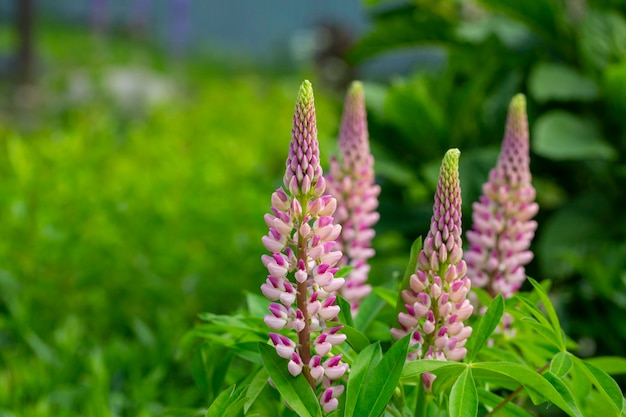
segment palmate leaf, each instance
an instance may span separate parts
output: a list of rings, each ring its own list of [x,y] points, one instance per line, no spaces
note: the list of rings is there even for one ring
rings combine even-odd
[[[501,320],[504,310],[504,299],[499,293],[493,300],[477,326],[476,331],[471,336],[467,343],[467,361],[472,362],[489,338]]]
[[[368,379],[362,385],[352,415],[360,417],[377,417],[382,413],[393,394],[399,381],[406,358],[410,335],[407,335],[398,341],[390,348],[371,372]]]
[[[277,355],[274,348],[265,343],[259,342],[259,351],[268,374],[282,397],[297,414],[302,417],[321,417],[321,410],[319,402],[315,394],[303,375],[301,374],[294,378],[289,372],[287,366],[287,361]]]
[[[478,397],[476,387],[472,375],[470,367],[467,367],[457,379],[453,386],[450,394],[449,407],[449,413],[451,417],[476,417],[478,410]]]

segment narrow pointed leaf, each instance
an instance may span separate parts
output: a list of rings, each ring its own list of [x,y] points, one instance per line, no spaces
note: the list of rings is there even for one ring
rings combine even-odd
[[[410,254],[409,261],[405,270],[402,283],[400,289],[397,296],[396,305],[396,313],[398,314],[405,310],[404,303],[402,299],[402,291],[409,288],[410,280],[411,275],[415,273],[418,255],[423,245],[422,238],[420,235],[413,243],[410,250]]]
[[[375,417],[379,416],[392,396],[399,381],[407,353],[410,335],[409,334],[395,343],[383,357],[371,374],[361,391],[357,401],[353,415],[360,417]]]
[[[580,367],[583,371],[590,379],[596,388],[609,402],[613,404],[618,411],[622,409],[623,395],[616,381],[603,371],[591,364],[578,358],[574,358],[575,362],[581,365]]]
[[[370,379],[369,376],[381,360],[383,356],[379,341],[363,349],[352,364],[349,376],[346,392],[345,413],[345,417],[352,417],[354,412],[355,407],[364,382]]]
[[[544,373],[544,378],[550,383],[561,396],[570,409],[570,415],[577,417],[583,417],[583,414],[575,400],[574,396],[566,383],[551,372]]]
[[[472,362],[492,334],[494,330],[500,322],[504,311],[504,301],[501,295],[499,293],[491,303],[488,309],[481,319],[477,327],[476,332],[473,333],[467,343],[467,348],[468,352],[467,357],[467,362]]]
[[[339,318],[340,322],[350,327],[354,327],[353,317],[352,316],[350,303],[342,297],[338,295],[336,301],[340,308]]]
[[[606,356],[602,357],[598,357],[590,358],[585,360],[586,363],[594,366],[610,375],[617,375],[626,374],[626,358],[620,357],[613,357]]]
[[[381,287],[374,287],[373,292],[387,304],[392,307],[392,308],[396,306],[396,300],[397,292],[387,288]]]
[[[289,372],[287,368],[287,361],[277,355],[274,348],[265,343],[259,342],[259,350],[266,370],[282,397],[299,416],[304,417],[321,417],[321,408],[315,394],[302,374],[294,378]]]
[[[529,277],[528,280],[533,286],[537,292],[545,308],[551,323],[558,337],[562,351],[566,350],[565,344],[565,340],[561,328],[560,322],[553,305],[547,294],[542,286],[538,282],[533,279]]]
[[[430,360],[423,359],[409,362],[405,364],[401,376],[402,380],[409,380],[416,379],[425,372],[433,372],[439,369],[448,367],[459,368],[466,368],[468,364],[448,361]]]
[[[251,381],[246,392],[246,401],[244,405],[244,414],[247,413],[250,408],[254,403],[268,382],[268,376],[267,372],[264,368],[260,368],[256,374]]]
[[[204,417],[230,417],[239,415],[246,399],[244,394],[247,388],[248,387],[242,387],[238,389],[234,385],[221,392],[208,409]]]
[[[340,324],[344,328],[340,331],[347,336],[347,343],[358,353],[371,344],[367,336],[355,328],[354,327],[337,322],[326,322],[329,327],[339,326]]]
[[[476,387],[472,375],[471,370],[468,366],[460,375],[452,387],[449,403],[449,412],[451,417],[476,417],[478,410],[478,397]]]
[[[366,331],[367,327],[372,323],[378,313],[384,306],[385,302],[375,294],[371,293],[360,303],[358,313],[354,319],[354,327],[358,330],[362,332]]]

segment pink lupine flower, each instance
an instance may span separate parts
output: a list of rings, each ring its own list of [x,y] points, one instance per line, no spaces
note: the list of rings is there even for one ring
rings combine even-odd
[[[377,211],[380,187],[374,183],[373,157],[370,153],[365,104],[364,90],[361,82],[353,82],[346,97],[339,138],[340,161],[335,158],[331,158],[330,173],[326,176],[329,192],[339,201],[335,217],[335,222],[342,225],[342,231],[337,240],[338,248],[343,251],[344,257],[338,265],[342,266],[349,265],[354,267],[347,276],[346,282],[341,291],[341,295],[351,303],[353,313],[355,313],[361,300],[371,292],[371,286],[366,283],[370,268],[367,261],[375,254],[370,245],[375,233],[373,227],[380,217]]]
[[[337,407],[336,396],[343,391],[343,387],[334,383],[348,371],[348,365],[341,362],[341,356],[333,356],[331,348],[345,341],[346,336],[338,333],[342,326],[328,328],[325,322],[335,319],[340,311],[335,294],[344,285],[344,279],[333,277],[338,270],[336,265],[342,257],[341,251],[335,250],[335,242],[341,231],[341,225],[335,224],[333,216],[337,203],[332,196],[324,194],[326,182],[320,165],[313,92],[311,84],[305,80],[299,90],[293,119],[292,138],[283,181],[284,185],[271,195],[272,212],[264,217],[270,232],[261,239],[265,247],[272,255],[262,255],[262,261],[269,273],[265,283],[261,287],[262,293],[272,301],[265,319],[267,326],[275,330],[291,330],[290,336],[274,333],[268,334],[279,356],[289,360],[286,367],[293,376],[303,374],[314,390],[320,383],[326,388],[333,387],[332,394],[323,394],[320,400],[325,410],[329,411]]]
[[[463,359],[467,352],[464,346],[472,331],[471,327],[463,325],[463,321],[471,315],[473,308],[467,297],[471,282],[466,276],[466,265],[463,256],[461,237],[461,195],[458,174],[458,163],[460,152],[456,149],[451,149],[445,155],[442,162],[435,198],[431,226],[418,257],[416,271],[410,278],[410,288],[402,292],[402,298],[405,303],[406,311],[399,314],[398,319],[401,329],[394,328],[391,332],[394,338],[398,339],[408,334],[412,335],[408,360],[421,359],[453,360],[458,361]],[[430,389],[434,380],[434,375],[427,373],[422,376],[425,387]]]
[[[535,190],[531,183],[531,175],[529,167],[529,138],[525,96],[518,94],[511,100],[503,143],[496,167],[490,171],[488,182],[483,185],[483,195],[473,205],[473,230],[466,232],[470,250],[465,254],[468,271],[473,286],[486,288],[491,295],[501,294],[506,298],[511,297],[521,286],[526,278],[524,266],[533,259],[533,253],[528,249],[538,224],[532,220],[539,208],[535,201]]]

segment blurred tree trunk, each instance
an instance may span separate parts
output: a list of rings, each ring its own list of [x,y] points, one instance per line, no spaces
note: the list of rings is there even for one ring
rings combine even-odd
[[[17,5],[16,10],[17,17],[15,21],[16,22],[17,42],[17,53],[15,65],[16,77],[19,84],[31,84],[34,80],[34,29],[35,9],[34,0],[16,0]]]

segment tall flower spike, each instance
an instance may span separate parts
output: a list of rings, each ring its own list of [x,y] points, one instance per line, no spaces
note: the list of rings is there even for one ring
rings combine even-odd
[[[339,266],[351,265],[353,268],[346,278],[346,282],[340,294],[351,303],[353,314],[357,311],[360,301],[371,292],[371,286],[366,283],[370,268],[368,261],[375,253],[370,244],[375,234],[373,227],[379,219],[377,211],[380,187],[374,183],[374,159],[370,152],[363,84],[355,80],[351,86],[346,97],[339,138],[340,160],[333,157],[330,163],[330,173],[326,176],[329,192],[338,200],[338,207],[335,216],[335,222],[342,225],[342,232],[337,240],[338,248],[343,251],[344,256],[340,262]]]
[[[464,346],[472,331],[471,327],[463,325],[463,321],[472,314],[473,308],[467,297],[470,287],[470,281],[466,276],[466,265],[463,256],[461,237],[461,193],[458,172],[458,164],[460,153],[458,149],[449,149],[443,158],[436,191],[431,226],[418,257],[416,271],[410,278],[410,288],[401,292],[407,311],[399,314],[398,319],[401,329],[391,329],[393,337],[398,339],[408,334],[412,335],[408,360],[421,359],[453,360],[458,361],[463,359],[467,352]],[[431,374],[427,373],[422,376],[425,387],[430,390],[435,377]]]
[[[272,301],[264,321],[271,329],[292,331],[282,334],[268,333],[278,355],[289,361],[284,365],[294,377],[302,373],[314,390],[321,384],[324,389],[319,400],[327,413],[337,407],[337,398],[343,391],[343,386],[334,382],[341,379],[348,369],[348,365],[341,362],[342,357],[332,352],[333,347],[344,342],[347,337],[339,332],[342,326],[328,328],[325,322],[335,319],[340,310],[334,295],[344,285],[344,279],[333,277],[338,269],[336,265],[342,257],[341,251],[334,250],[335,242],[341,231],[341,226],[334,223],[333,215],[337,205],[336,200],[328,194],[324,195],[325,183],[319,157],[313,91],[310,82],[304,81],[299,90],[293,121],[292,136],[284,179],[284,186],[273,192],[271,213],[264,216],[270,232],[261,239],[265,247],[271,254],[261,256],[269,274],[261,289],[264,295]]]
[[[526,278],[524,266],[533,259],[533,253],[528,250],[538,224],[532,220],[539,208],[535,200],[535,190],[531,183],[531,175],[529,167],[529,138],[525,96],[518,94],[512,100],[510,104],[503,143],[496,167],[490,171],[488,182],[483,185],[483,195],[473,205],[473,229],[466,234],[470,245],[465,257],[468,268],[468,274],[474,287],[485,287],[491,295],[501,294],[506,298],[511,297],[521,286]]]

